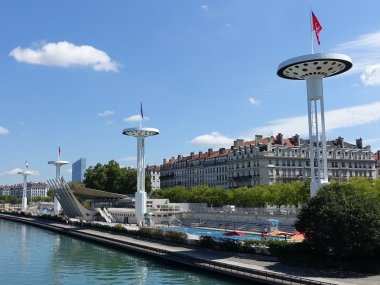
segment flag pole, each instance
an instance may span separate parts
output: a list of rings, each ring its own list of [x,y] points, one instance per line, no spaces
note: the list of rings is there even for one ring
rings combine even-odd
[[[312,54],[314,54],[314,50],[313,37],[313,27],[312,14],[312,10],[310,5],[310,27],[311,43],[311,50]]]

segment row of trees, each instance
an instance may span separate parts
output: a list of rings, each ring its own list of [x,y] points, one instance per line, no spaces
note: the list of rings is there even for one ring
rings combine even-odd
[[[106,164],[101,164],[99,163],[94,166],[91,166],[86,170],[84,183],[85,187],[116,193],[123,194],[134,194],[137,189],[137,170],[132,168],[125,168],[120,166],[115,160],[111,160]],[[145,189],[147,193],[151,193],[151,180],[149,175],[147,175],[145,181]]]
[[[240,207],[264,207],[267,205],[274,205],[278,206],[291,205],[298,206],[306,203],[309,198],[309,181],[304,182],[296,181],[295,182],[284,184],[264,185],[252,187],[242,187],[235,189],[213,188],[203,185],[190,189],[180,186],[156,190],[152,193],[154,197],[163,198],[167,198],[172,202],[206,203],[211,206],[219,207],[225,205],[234,205]]]
[[[0,204],[5,204],[3,203],[8,204],[6,203],[13,204],[21,204],[21,199],[17,198],[14,196],[0,196]]]

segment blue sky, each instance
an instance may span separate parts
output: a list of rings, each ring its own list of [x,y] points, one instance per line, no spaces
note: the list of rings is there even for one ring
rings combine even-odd
[[[284,80],[276,75],[278,65],[284,60],[311,53],[309,8],[310,4],[323,27],[320,34],[321,46],[315,46],[315,52],[334,52],[347,54],[353,59],[354,68],[345,74],[324,80],[324,90],[327,136],[330,140],[342,135],[349,143],[362,136],[364,145],[371,145],[373,151],[380,149],[380,38],[379,1],[271,1],[225,0],[203,1],[154,0],[146,1],[28,1],[10,0],[0,2],[0,185],[19,183],[23,180],[17,173],[28,160],[29,168],[36,174],[28,180],[44,181],[55,176],[55,169],[46,162],[57,159],[58,145],[62,151],[61,159],[73,162],[82,157],[86,158],[88,166],[114,159],[124,166],[136,166],[136,140],[122,135],[123,128],[137,127],[141,100],[144,110],[143,126],[160,129],[160,134],[146,140],[146,164],[161,164],[163,158],[230,145],[235,138],[253,139],[255,134],[274,135],[280,132],[290,136],[297,133],[307,138],[307,126],[306,83],[301,81]],[[71,165],[62,168],[62,173],[67,180],[71,180]]]

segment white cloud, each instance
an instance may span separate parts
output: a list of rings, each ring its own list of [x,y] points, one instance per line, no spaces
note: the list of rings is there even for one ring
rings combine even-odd
[[[120,158],[119,161],[124,162],[130,162],[135,161],[138,159],[134,156],[130,156],[128,157]]]
[[[379,64],[373,65],[368,66],[364,71],[360,77],[364,85],[370,86],[379,85],[380,83],[380,62]]]
[[[14,176],[19,174],[17,173],[24,171],[24,169],[19,168],[15,168],[13,169],[8,171],[0,172],[0,176]],[[31,171],[32,175],[35,176],[40,176],[40,175],[39,171]]]
[[[380,150],[380,138],[371,138],[363,140],[363,145],[370,145],[373,152],[377,151],[375,150]]]
[[[212,132],[211,134],[207,134],[198,136],[192,139],[190,143],[205,146],[226,147],[231,146],[233,143],[234,139],[227,137],[223,135],[218,132]]]
[[[77,46],[66,41],[54,43],[45,43],[38,49],[16,47],[8,54],[13,57],[18,61],[33,64],[62,67],[81,66],[87,66],[92,68],[96,71],[110,71],[117,72],[120,64],[113,60],[103,51],[88,45]]]
[[[361,74],[360,78],[365,86],[371,86],[380,85],[380,54],[378,51],[380,47],[380,31],[366,34],[360,36],[355,40],[346,42],[338,45],[337,50],[340,52],[345,52],[351,56],[353,60],[354,64],[352,72]]]
[[[9,134],[9,130],[6,128],[0,126],[0,135],[5,135]]]
[[[8,171],[2,172],[1,171],[0,176],[10,176],[17,175],[18,173],[23,171],[23,169],[19,168],[15,168],[13,169]]]
[[[124,122],[132,123],[136,122],[140,122],[141,118],[142,120],[141,115],[133,115],[129,117],[123,119]],[[144,120],[149,120],[149,117],[145,117],[144,115]]]
[[[380,102],[376,102],[369,104],[333,110],[325,112],[326,132],[337,129],[354,127],[375,122],[380,121]],[[267,135],[270,134],[275,134],[280,132],[286,135],[292,135],[296,132],[301,135],[308,135],[308,118],[306,114],[305,116],[301,116],[279,119],[271,122],[267,125],[255,129],[255,133]]]
[[[104,112],[100,113],[98,113],[98,116],[102,117],[106,117],[114,114],[114,111],[110,110],[105,110]]]
[[[261,102],[258,100],[252,97],[248,99],[249,101],[252,105],[256,106],[260,105]]]
[[[207,11],[209,11],[209,7],[207,5],[203,5],[201,6],[202,10]]]

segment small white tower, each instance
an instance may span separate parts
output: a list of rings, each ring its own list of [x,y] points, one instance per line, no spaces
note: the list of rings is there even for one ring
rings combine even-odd
[[[60,159],[61,154],[61,150],[59,146],[58,151],[58,160],[56,161],[48,161],[48,164],[54,165],[56,168],[56,178],[57,180],[60,179],[61,175],[60,174],[60,170],[61,166],[68,164],[70,163],[68,161],[64,161]],[[58,215],[62,209],[57,197],[56,192],[54,195],[54,213]]]
[[[351,58],[343,54],[326,53],[312,54],[296,57],[283,62],[278,66],[277,75],[285,79],[300,80],[306,80],[307,88],[308,119],[309,131],[309,142],[310,146],[309,151],[310,155],[311,181],[310,185],[311,197],[315,196],[317,192],[324,184],[328,184],[328,174],[327,161],[324,112],[323,92],[322,79],[326,77],[330,77],[348,71],[352,66]],[[321,123],[321,130],[318,128]]]
[[[147,213],[147,208],[146,206],[147,198],[145,190],[145,174],[144,151],[144,141],[146,137],[160,134],[159,133],[159,130],[154,128],[145,128],[139,127],[141,128],[132,128],[124,129],[122,133],[128,136],[132,136],[137,138],[137,191],[135,195],[135,207],[137,223],[138,225],[142,224],[144,218],[144,214]]]
[[[25,167],[23,171],[18,172],[18,174],[22,175],[24,179],[23,180],[23,189],[22,206],[22,211],[26,211],[27,209],[27,197],[26,193],[27,189],[27,176],[32,175],[33,175],[33,172],[28,170],[28,164],[26,161],[25,166]]]

